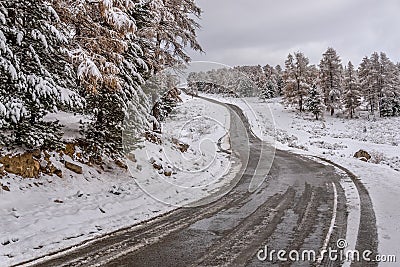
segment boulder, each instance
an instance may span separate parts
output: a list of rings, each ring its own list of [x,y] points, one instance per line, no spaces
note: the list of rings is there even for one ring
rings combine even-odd
[[[35,159],[40,159],[41,157],[42,152],[41,151],[40,149],[34,149],[32,152],[33,157],[37,158]]]
[[[163,169],[162,163],[161,165],[159,162],[154,162],[153,165],[154,169],[160,170]]]
[[[175,146],[178,149],[183,153],[187,152],[188,148],[189,150],[189,145],[178,140],[179,139],[173,138],[172,137],[172,142]]]
[[[9,191],[8,192],[10,191],[9,187],[0,183],[1,189],[5,191]]]
[[[136,163],[137,162],[135,154],[134,155],[131,151],[127,156],[128,160],[130,160],[132,162]]]
[[[162,140],[161,139],[156,133],[151,132],[148,132],[144,133],[144,136],[147,141],[157,144],[162,144]]]
[[[0,163],[4,165],[4,169],[6,172],[21,176],[25,178],[35,178],[39,177],[40,171],[40,164],[38,160],[34,158],[32,153],[27,152],[27,153],[10,156],[10,155],[0,158]]]
[[[66,161],[65,162],[65,167],[70,170],[78,174],[83,174],[83,168],[80,166],[70,162]]]
[[[120,160],[115,160],[115,164],[119,167],[126,170],[128,169],[128,167],[125,163]]]
[[[366,162],[370,160],[371,159],[371,155],[366,151],[361,149],[362,150],[357,151],[354,155],[354,157]]]

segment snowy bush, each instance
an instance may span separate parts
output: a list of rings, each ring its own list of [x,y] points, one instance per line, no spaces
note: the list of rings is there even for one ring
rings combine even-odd
[[[375,151],[373,151],[370,153],[371,157],[370,162],[374,163],[375,164],[380,164],[385,158],[384,154],[381,152]]]

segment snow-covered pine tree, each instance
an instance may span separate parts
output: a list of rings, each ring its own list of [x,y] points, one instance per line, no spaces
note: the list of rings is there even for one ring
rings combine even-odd
[[[354,65],[349,61],[347,66],[344,71],[344,76],[342,88],[343,88],[342,100],[345,110],[349,114],[350,118],[353,118],[355,113],[356,108],[360,106],[361,102],[360,85],[358,81],[357,74],[354,68]]]
[[[372,85],[371,64],[369,57],[365,56],[359,66],[358,71],[358,76],[361,88],[361,92],[364,99],[367,103],[369,108],[370,113],[374,113],[376,109],[377,101],[376,95],[374,89]]]
[[[341,60],[336,51],[332,48],[328,48],[326,52],[324,53],[319,65],[320,71],[320,85],[323,92],[324,98],[324,103],[333,116],[335,109],[339,108],[340,104],[341,89],[340,87],[342,76],[342,67]]]
[[[278,66],[275,66],[275,79],[277,87],[277,88],[276,92],[278,96],[281,96],[283,92],[284,82],[282,77],[283,73],[282,69],[280,65],[276,65]]]
[[[375,108],[374,111],[377,110],[379,111],[380,98],[382,97],[383,80],[381,64],[379,55],[376,51],[371,55],[370,60],[370,70],[369,74],[370,86],[370,91],[372,94],[375,103],[374,104]]]
[[[300,112],[304,112],[304,100],[306,96],[311,85],[310,82],[310,71],[309,60],[304,54],[300,52],[296,52],[293,57],[290,53],[285,63],[285,70],[283,76],[285,86],[283,91],[284,95],[284,99],[287,104],[297,105]]]
[[[393,62],[392,63],[385,53],[380,53],[374,52],[370,58],[365,57],[359,67],[359,74],[363,95],[368,104],[370,113],[374,114],[375,111],[379,111],[379,116],[394,116],[397,112],[398,100],[399,80],[398,69]]]
[[[258,90],[256,85],[253,80],[252,80],[245,74],[236,70],[233,70],[233,72],[237,72],[236,81],[235,92],[241,96],[242,97],[253,97],[256,91]]]
[[[318,86],[316,82],[309,88],[309,90],[307,96],[305,99],[305,108],[315,116],[316,120],[318,120],[319,119],[321,114],[323,114],[325,107],[325,106],[323,102],[323,96],[321,90]]]
[[[396,115],[396,105],[398,104],[397,100],[398,92],[400,85],[399,81],[400,77],[399,76],[399,72],[394,63],[389,59],[385,53],[381,52],[380,54],[381,72],[381,87],[382,85],[381,91],[379,95],[379,111],[381,117],[394,116]]]
[[[264,100],[272,98],[276,96],[276,90],[277,86],[272,79],[269,79],[267,82],[265,87],[263,88],[261,88],[260,96],[260,99]]]
[[[261,89],[261,95],[265,98],[272,98],[280,95],[278,86],[279,80],[279,74],[278,76],[276,69],[271,66],[267,64],[262,68],[264,73],[266,82],[263,88],[259,88]]]
[[[7,146],[14,145],[25,146],[29,148],[38,147],[52,148],[61,145],[60,140],[61,136],[60,127],[56,121],[47,122],[43,121],[44,114],[61,109],[70,109],[79,110],[83,108],[84,102],[78,94],[70,88],[79,88],[75,82],[76,77],[72,67],[68,62],[61,48],[67,43],[67,39],[59,25],[59,16],[45,1],[19,0],[0,1],[0,124],[2,136],[0,142]]]
[[[201,10],[196,4],[194,0],[176,0],[172,1],[154,0],[143,0],[135,4],[135,12],[131,15],[135,18],[138,28],[136,34],[145,55],[145,60],[150,69],[157,73],[166,68],[181,64],[183,62],[190,62],[190,57],[185,49],[188,47],[195,51],[204,52],[197,40],[197,36],[196,32],[200,26],[196,20],[201,16]]]
[[[241,90],[237,91],[243,96],[247,97],[256,96],[260,95],[261,90],[266,87],[267,80],[262,68],[259,64],[256,66],[235,66],[231,71],[234,75],[236,72],[238,81],[243,85]],[[244,91],[243,88],[248,88]]]
[[[87,149],[91,156],[96,157],[105,154],[112,156],[123,152],[122,147],[122,133],[125,127],[130,127],[132,136],[144,131],[150,124],[150,101],[139,86],[144,83],[143,75],[149,70],[143,59],[143,53],[134,34],[137,29],[135,19],[130,15],[135,11],[136,3],[130,0],[125,1],[105,0],[96,1],[74,0],[52,0],[51,3],[60,16],[61,21],[68,27],[70,39],[69,53],[76,69],[77,75],[81,84],[86,90],[85,95],[88,105],[87,112],[94,115],[93,122],[82,125],[82,130],[85,136],[82,142],[86,142]],[[124,123],[124,118],[129,116],[129,120]]]

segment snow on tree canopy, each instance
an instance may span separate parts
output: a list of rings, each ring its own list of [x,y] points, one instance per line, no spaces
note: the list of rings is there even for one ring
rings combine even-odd
[[[61,107],[68,107],[72,109],[78,109],[83,107],[84,101],[72,88],[78,88],[75,82],[76,78],[71,71],[73,67],[65,60],[66,56],[60,50],[62,41],[67,39],[57,28],[58,24],[50,18],[55,18],[54,9],[51,14],[49,7],[44,1],[30,1],[26,0],[16,1],[9,0],[0,2],[0,12],[5,19],[0,26],[0,77],[1,81],[0,86],[0,126],[5,130],[24,132],[21,127],[34,128],[42,123],[42,118],[46,113],[54,111]],[[35,133],[26,131],[28,135]],[[11,143],[17,140],[7,140]]]

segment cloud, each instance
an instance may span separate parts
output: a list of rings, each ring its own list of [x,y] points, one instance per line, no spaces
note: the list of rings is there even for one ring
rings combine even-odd
[[[304,52],[313,64],[318,64],[322,54],[328,46],[335,47],[345,64],[349,59],[355,64],[359,63],[364,55],[369,55],[375,51],[385,51],[393,61],[399,61],[400,50],[398,44],[400,40],[400,35],[396,34],[396,26],[400,24],[400,17],[396,14],[400,9],[400,1],[396,0],[379,1],[375,0],[318,0],[303,0],[299,1],[287,0],[274,1],[268,0],[197,0],[198,5],[204,10],[201,22],[202,28],[199,32],[199,40],[206,52],[205,56],[192,52],[193,60],[206,60],[217,61],[229,65],[256,64],[283,64],[287,54],[298,50]]]

